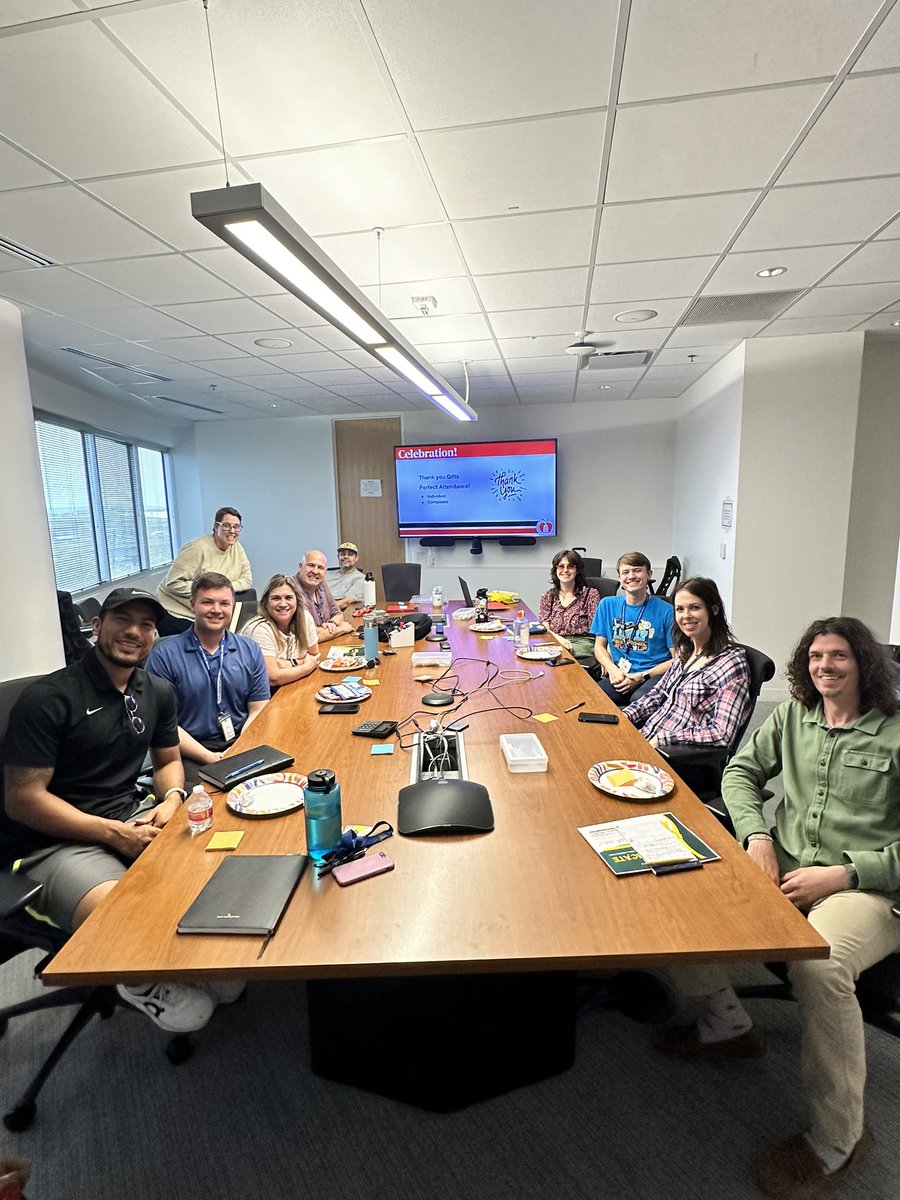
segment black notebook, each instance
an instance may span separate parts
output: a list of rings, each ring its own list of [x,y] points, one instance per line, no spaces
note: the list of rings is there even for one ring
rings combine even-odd
[[[271,935],[275,930],[307,865],[307,856],[299,854],[281,855],[240,855],[227,858],[219,866],[180,921],[177,928],[178,933],[230,933],[254,935]]]
[[[198,772],[200,778],[211,784],[217,789],[227,791],[241,783],[258,775],[279,772],[287,769],[295,762],[293,757],[268,745],[262,745],[210,764],[205,764]]]

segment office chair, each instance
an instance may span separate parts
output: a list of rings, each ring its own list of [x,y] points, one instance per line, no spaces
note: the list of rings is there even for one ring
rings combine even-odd
[[[87,596],[78,601],[76,607],[88,625],[95,616],[99,616],[101,605],[99,600],[93,596]]]
[[[421,563],[385,563],[381,568],[385,601],[406,603],[414,595],[420,593],[421,581]]]
[[[618,580],[591,574],[586,575],[586,584],[597,589],[601,599],[614,595],[618,592],[620,586]]]
[[[240,633],[243,628],[258,612],[258,598],[256,589],[250,588],[235,594],[235,604],[229,628],[232,633]]]
[[[0,1038],[5,1036],[10,1019],[30,1013],[73,1005],[79,1006],[72,1020],[16,1103],[3,1117],[4,1126],[12,1132],[22,1132],[30,1127],[36,1115],[38,1095],[57,1064],[78,1035],[94,1016],[110,1017],[119,1002],[115,987],[100,986],[52,988],[30,999],[0,1008]],[[0,965],[28,950],[39,949],[45,953],[33,971],[37,978],[69,937],[66,932],[30,916],[25,909],[29,892],[33,892],[26,877],[0,869]],[[25,688],[41,676],[0,681],[0,760],[10,712],[17,698]],[[174,1066],[187,1060],[194,1051],[189,1035],[174,1035],[166,1047],[167,1056]],[[0,769],[0,829],[4,824],[3,773]]]
[[[674,594],[682,574],[682,567],[678,556],[672,556],[667,559],[664,570],[663,577],[658,587],[653,586],[655,581],[651,580],[649,587],[651,593],[665,599]]]
[[[57,590],[57,599],[63,643],[63,648],[66,665],[70,665],[84,657],[91,648],[91,642],[82,631],[81,621],[76,612],[72,597],[70,592]]]

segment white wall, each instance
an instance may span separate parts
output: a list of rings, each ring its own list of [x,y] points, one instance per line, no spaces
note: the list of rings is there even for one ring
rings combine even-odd
[[[435,410],[403,414],[403,438],[406,443],[458,440],[469,441],[547,437],[558,438],[558,537],[539,540],[535,547],[505,548],[486,540],[482,556],[470,555],[468,542],[458,542],[454,548],[425,550],[412,540],[407,556],[423,561],[423,591],[440,582],[451,599],[460,596],[457,575],[463,575],[473,592],[480,586],[517,591],[533,609],[549,583],[549,564],[556,551],[577,545],[586,547],[588,555],[603,558],[604,574],[614,574],[616,558],[627,549],[642,549],[660,567],[672,552],[672,497],[675,425],[671,413],[672,401],[652,401],[485,407],[474,425],[455,424]]]
[[[684,577],[698,575],[713,578],[717,583],[728,615],[732,611],[734,528],[724,530],[721,525],[722,503],[727,497],[733,500],[736,514],[740,446],[744,348],[743,343],[703,376],[682,395],[679,403],[680,415],[676,428],[673,521],[673,552],[681,559]],[[720,554],[725,545],[725,559]]]
[[[336,497],[331,417],[289,417],[203,423],[196,428],[196,468],[203,527],[184,533],[187,538],[210,530],[216,509],[230,503],[241,512],[244,525],[241,541],[250,559],[255,585],[259,594],[273,572],[294,573],[299,558],[307,549],[320,548],[332,560],[337,542]]]

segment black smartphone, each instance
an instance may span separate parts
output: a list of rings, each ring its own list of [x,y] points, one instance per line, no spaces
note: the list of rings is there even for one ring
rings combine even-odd
[[[547,665],[555,668],[568,666],[571,665],[575,665],[575,660],[570,658],[566,659],[556,658],[558,659],[549,660]]]
[[[322,704],[319,709],[319,714],[353,714],[358,712],[360,707],[359,703],[355,702],[336,702]]]
[[[619,723],[619,716],[616,714],[605,713],[585,712],[583,711],[578,714],[578,721],[586,723],[615,724]]]

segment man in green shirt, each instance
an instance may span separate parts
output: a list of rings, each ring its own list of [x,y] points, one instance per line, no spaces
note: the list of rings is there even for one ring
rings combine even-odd
[[[812,623],[786,666],[792,699],[779,706],[726,768],[722,791],[738,837],[750,856],[831,945],[830,958],[794,962],[788,970],[802,1019],[802,1074],[810,1109],[811,1129],[773,1148],[760,1163],[757,1180],[768,1196],[797,1199],[816,1197],[833,1187],[860,1162],[875,1142],[862,1121],[866,1070],[863,1019],[854,990],[859,973],[900,949],[900,922],[891,912],[900,891],[900,708],[886,657],[869,630],[853,617],[836,617]],[[723,970],[713,967],[679,971],[675,979],[680,992],[707,998],[707,1011],[697,1024],[662,1030],[658,1047],[670,1055],[694,1058],[758,1057],[765,1042],[735,995]],[[770,831],[763,817],[763,787],[782,772],[785,792]]]

